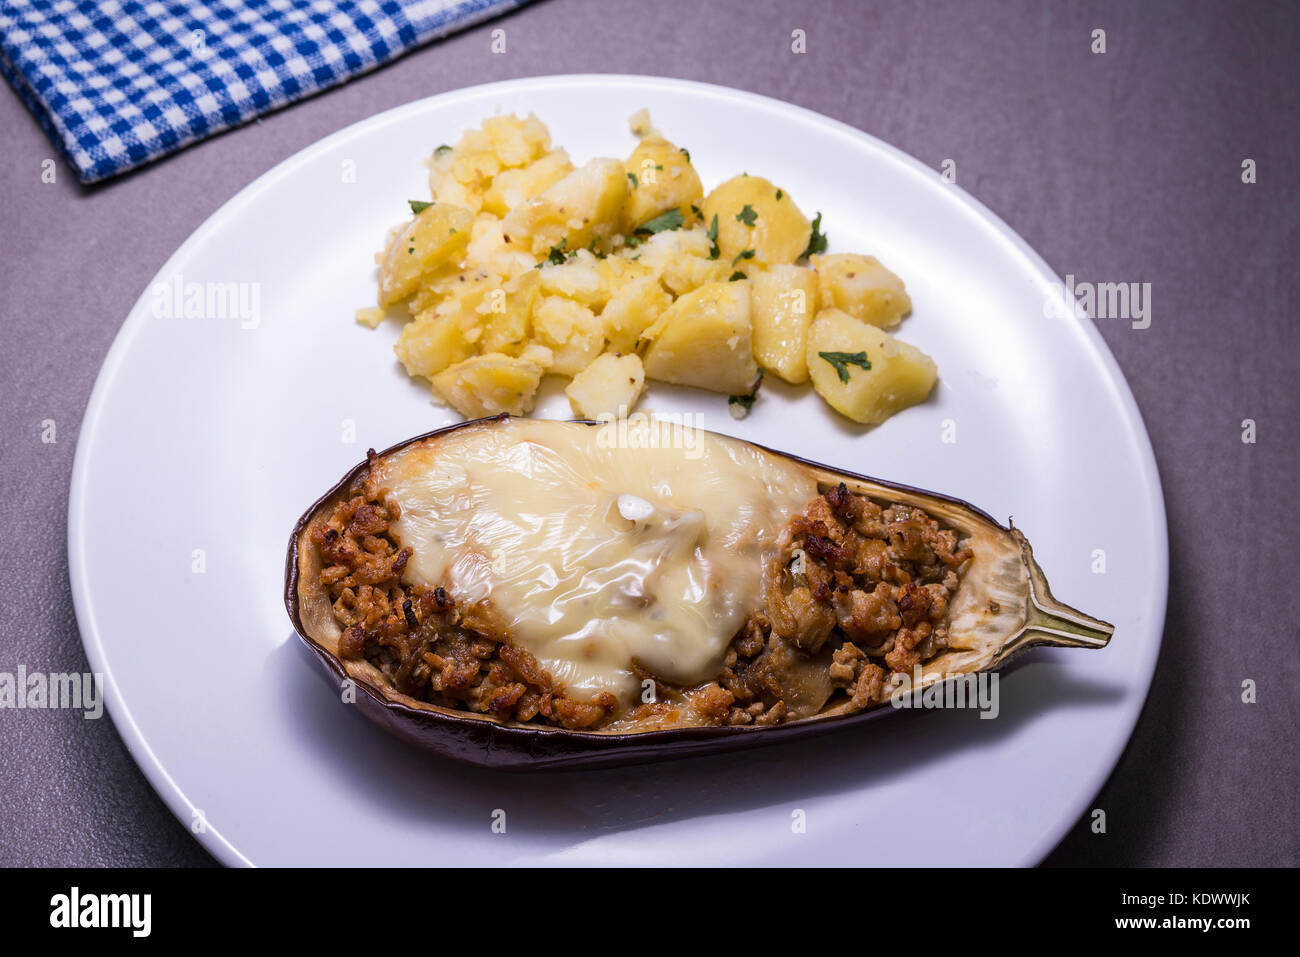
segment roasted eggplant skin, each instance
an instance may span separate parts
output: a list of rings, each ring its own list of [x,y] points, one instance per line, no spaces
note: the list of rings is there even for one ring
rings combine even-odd
[[[886,704],[853,713],[829,713],[785,724],[764,727],[744,726],[691,727],[631,733],[588,732],[503,721],[494,717],[427,704],[415,708],[372,683],[350,675],[342,660],[312,637],[312,630],[304,620],[303,588],[312,586],[302,577],[301,560],[310,524],[319,515],[328,514],[370,464],[363,460],[298,518],[287,548],[284,597],[287,612],[297,634],[341,692],[346,681],[354,683],[356,709],[387,732],[426,751],[466,764],[509,771],[606,768],[718,753],[813,737],[875,720],[896,710]],[[959,499],[849,472],[752,443],[764,451],[841,478],[850,484],[865,483],[903,497],[916,496],[957,509],[1009,535],[1021,544],[1029,583],[1025,625],[1001,647],[989,665],[970,672],[1001,670],[1011,658],[1036,645],[1100,648],[1108,642],[1114,627],[1055,601],[1024,537],[1016,529],[1002,526],[985,512]],[[408,439],[378,453],[382,457],[455,430],[510,420],[505,414],[459,423]],[[598,423],[577,422],[592,428]]]

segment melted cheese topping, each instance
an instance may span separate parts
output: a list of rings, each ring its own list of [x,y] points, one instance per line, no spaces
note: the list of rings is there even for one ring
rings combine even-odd
[[[760,608],[763,560],[787,520],[817,494],[815,479],[802,466],[735,440],[638,417],[629,422],[592,426],[540,420],[512,420],[465,428],[410,447],[382,463],[379,478],[402,506],[394,531],[415,552],[405,571],[406,581],[430,587],[442,585],[462,604],[485,602],[512,642],[529,651],[576,698],[612,691],[626,707],[642,690],[632,670],[634,661],[662,680],[688,686],[712,679],[720,670],[728,644],[748,616]]]

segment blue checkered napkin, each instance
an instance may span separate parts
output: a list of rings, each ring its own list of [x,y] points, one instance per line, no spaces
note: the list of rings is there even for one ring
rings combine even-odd
[[[85,2],[81,0],[3,0],[0,4],[0,70],[86,184],[125,171],[374,68],[419,45],[528,2],[524,0],[183,0],[176,2]]]

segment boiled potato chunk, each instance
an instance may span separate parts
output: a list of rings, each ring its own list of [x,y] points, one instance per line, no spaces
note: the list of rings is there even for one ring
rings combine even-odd
[[[486,290],[500,284],[499,276],[476,270],[468,270],[459,263],[449,263],[422,278],[419,287],[405,302],[409,313],[416,317],[429,312],[449,313],[461,310],[467,299],[472,306],[478,306],[479,300]]]
[[[482,129],[487,138],[490,148],[504,167],[511,168],[523,167],[532,162],[547,151],[550,145],[549,131],[543,123],[530,113],[525,119],[510,115],[493,116],[483,120]]]
[[[479,350],[484,324],[493,307],[505,295],[496,276],[485,273],[463,273],[440,278],[429,287],[424,287],[411,301],[413,307],[424,300],[428,291],[435,303],[419,310],[414,321],[406,324],[394,348],[409,374],[429,377]]]
[[[629,128],[633,134],[639,138],[658,135],[658,131],[653,125],[648,108],[642,107],[628,117]]]
[[[551,371],[565,375],[575,376],[602,352],[605,344],[604,323],[592,310],[574,301],[559,296],[544,296],[539,299],[534,309],[533,324],[537,342],[552,350],[554,357]]]
[[[477,213],[482,205],[484,195],[494,177],[502,168],[499,158],[489,149],[471,149],[465,145],[436,156],[430,175],[432,197],[436,203],[459,206]]]
[[[538,364],[525,358],[515,358],[501,354],[490,353],[468,358],[450,367],[433,377],[434,388],[444,399],[466,418],[473,419],[505,412],[514,415],[524,415],[531,411],[535,403],[535,396],[544,371]]]
[[[651,340],[643,361],[647,377],[672,383],[702,388],[730,395],[748,394],[754,386],[758,373],[752,350],[752,330],[750,312],[750,282],[740,281],[711,283],[680,297],[644,335]]]
[[[489,307],[485,319],[480,346],[483,351],[519,355],[526,345],[531,331],[531,317],[538,294],[539,280],[537,271],[531,269],[505,284],[498,293],[494,290],[487,298]]]
[[[937,368],[933,360],[918,349],[895,338],[883,330],[835,308],[820,310],[808,332],[807,365],[814,389],[837,411],[859,423],[878,424],[902,409],[925,400],[936,383]],[[847,381],[841,375],[829,357],[839,359]],[[871,367],[865,370],[855,361],[864,357]]]
[[[538,196],[572,172],[574,168],[565,150],[554,150],[522,169],[507,169],[494,177],[483,198],[482,209],[496,216],[503,217],[519,205]]]
[[[809,378],[806,358],[808,329],[817,310],[818,296],[818,280],[815,271],[805,267],[783,264],[755,273],[752,277],[751,316],[753,328],[754,355],[760,365],[783,380],[795,384],[803,383]]]
[[[480,270],[466,270],[454,276],[447,275],[426,283],[410,301],[413,309],[418,304],[417,317],[429,311],[447,315],[458,314],[462,316],[464,326],[468,329],[477,329],[490,311],[503,297],[501,279],[496,274]]]
[[[611,255],[598,260],[597,267],[602,283],[602,301],[606,302],[619,292],[622,286],[636,279],[657,276],[656,270],[645,263],[620,255]]]
[[[733,271],[729,260],[709,259],[709,241],[703,228],[683,229],[657,233],[636,247],[637,263],[648,267],[658,276],[665,287],[675,295],[679,296],[712,282],[725,281]]]
[[[622,163],[613,159],[595,159],[570,173],[536,197],[511,210],[504,220],[504,232],[513,242],[526,238],[533,254],[544,257],[553,249],[570,252],[585,248],[593,241],[606,241],[617,231],[629,184]]]
[[[422,278],[462,255],[470,239],[474,218],[470,210],[460,207],[437,203],[422,210],[390,242],[380,265],[379,306],[384,307],[402,300],[417,290]]]
[[[387,316],[385,310],[375,307],[368,307],[356,310],[354,315],[356,322],[371,329],[377,328]]]
[[[687,224],[696,221],[690,206],[698,205],[703,195],[702,183],[687,156],[677,146],[660,136],[654,135],[643,138],[624,164],[631,188],[624,209],[623,225],[625,232],[630,233],[637,227],[670,210],[678,209]]]
[[[604,353],[576,375],[565,390],[575,416],[595,421],[602,416],[623,417],[631,410],[644,388],[645,376],[641,359],[634,353],[623,354]]]
[[[608,295],[608,287],[601,261],[585,249],[580,251],[561,265],[545,263],[539,271],[541,291],[547,295],[556,295],[572,299],[594,309],[603,304]]]
[[[530,342],[521,351],[519,358],[529,361],[541,368],[544,374],[550,371],[554,362],[554,353],[548,348],[536,342]]]
[[[883,266],[875,257],[850,253],[813,256],[811,261],[817,272],[822,305],[839,309],[870,324],[884,328],[893,328],[911,309],[911,302],[901,279]]]
[[[470,241],[465,254],[464,264],[466,268],[487,271],[507,279],[514,277],[532,269],[536,263],[535,259],[520,243],[506,243],[501,221],[488,214],[480,214],[474,224]]]
[[[716,215],[718,225],[717,242],[723,259],[729,264],[747,250],[754,250],[753,261],[760,265],[792,263],[806,250],[811,234],[811,225],[789,195],[762,177],[741,175],[722,183],[706,197],[703,207],[703,223],[708,229]],[[746,260],[738,260],[736,268],[743,268]]]
[[[546,126],[530,114],[526,119],[513,116],[490,117],[478,128],[465,131],[454,148],[439,146],[431,162],[430,185],[435,200],[440,203],[450,203],[479,212],[499,173],[527,165],[549,151],[550,139]]]
[[[645,276],[629,280],[621,285],[606,305],[601,314],[610,348],[622,352],[630,352],[635,348],[643,332],[659,319],[672,303],[672,297],[662,287],[658,279],[653,276]]]
[[[473,355],[475,348],[461,315],[440,313],[429,311],[406,325],[394,346],[394,351],[409,375],[431,378],[445,369]]]

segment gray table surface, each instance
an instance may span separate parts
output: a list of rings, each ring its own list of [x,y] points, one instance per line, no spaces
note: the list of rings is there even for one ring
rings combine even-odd
[[[1047,861],[1059,865],[1293,865],[1300,861],[1297,819],[1297,598],[1288,562],[1296,556],[1297,446],[1297,280],[1300,228],[1294,205],[1300,140],[1300,8],[1291,3],[756,3],[658,0],[651,4],[547,0],[409,55],[391,66],[96,188],[82,188],[60,160],[56,184],[41,182],[42,161],[57,155],[10,89],[0,89],[0,282],[3,304],[0,476],[8,531],[0,555],[0,671],[81,672],[87,668],[72,608],[65,555],[66,503],[77,432],[100,364],[130,307],[175,248],[225,201],[265,170],[331,132],[406,101],[480,82],[548,73],[621,72],[677,76],[747,89],[811,108],[882,138],[933,166],[954,158],[960,183],[1026,238],[1058,272],[1097,282],[1151,282],[1151,326],[1098,322],[1143,411],[1161,471],[1169,515],[1172,580],[1164,644],[1150,697],[1128,750],[1093,805],[1107,811],[1107,833],[1094,834],[1082,819]],[[205,865],[212,860],[154,794],[109,721],[84,721],[73,712],[0,710],[0,865]],[[507,54],[489,52],[489,31],[507,29]],[[792,30],[806,30],[807,54],[790,54]],[[1255,159],[1258,183],[1243,184],[1240,164]],[[1106,30],[1106,53],[1090,52],[1094,28]],[[57,443],[39,439],[46,418],[57,423]],[[1257,442],[1242,442],[1243,419],[1256,422]],[[1240,700],[1246,679],[1257,683],[1257,703]]]

